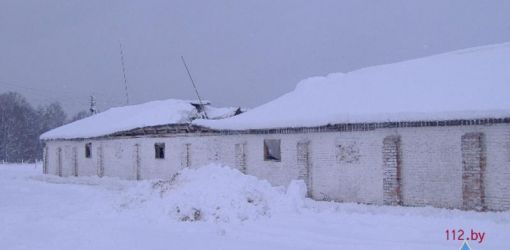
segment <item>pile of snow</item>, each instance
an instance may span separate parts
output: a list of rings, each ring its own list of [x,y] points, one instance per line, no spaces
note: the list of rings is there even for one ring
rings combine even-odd
[[[60,177],[52,175],[42,175],[42,164],[0,165],[0,249],[73,249],[77,250],[104,249],[264,249],[272,250],[301,249],[436,249],[440,250],[459,249],[462,241],[446,240],[445,230],[465,230],[468,237],[471,229],[485,233],[485,240],[480,243],[475,240],[468,241],[474,249],[510,249],[510,212],[485,212],[463,211],[446,209],[367,205],[314,201],[301,198],[305,190],[295,183],[286,191],[281,188],[270,188],[261,181],[249,181],[244,193],[253,193],[253,188],[259,189],[259,196],[268,209],[258,220],[249,220],[242,223],[233,223],[241,212],[223,212],[221,216],[232,215],[229,219],[230,223],[215,223],[213,216],[205,216],[200,219],[211,218],[212,222],[182,223],[179,214],[175,213],[175,205],[192,204],[206,215],[212,215],[210,208],[219,203],[224,209],[238,209],[244,195],[236,189],[247,179],[238,172],[218,166],[212,166],[196,170],[186,170],[169,185],[154,181],[130,181],[104,177]],[[245,207],[245,214],[255,214],[261,210]],[[206,174],[213,174],[224,183],[215,183]],[[170,195],[178,195],[173,204],[168,203]],[[202,189],[193,187],[192,183],[200,185]],[[209,185],[198,183],[199,179]],[[304,201],[305,207],[298,206]],[[227,189],[231,182],[232,189]],[[206,197],[203,191],[211,196]]]
[[[487,46],[452,52],[409,61],[367,68],[347,73],[331,74],[325,77],[314,77],[301,81],[293,91],[277,99],[238,116],[218,121],[198,120],[193,123],[219,129],[248,129],[290,127],[303,127],[342,123],[460,119],[510,117],[510,62],[510,43]]]
[[[144,181],[126,192],[120,202],[120,208],[134,208],[153,209],[154,213],[158,213],[169,216],[178,221],[194,221],[237,222],[270,217],[274,214],[292,212],[298,212],[304,205],[306,190],[305,182],[299,181],[292,182],[286,190],[282,187],[273,187],[267,181],[258,179],[252,176],[246,175],[235,169],[224,166],[211,164],[197,169],[185,169],[176,174],[171,180],[161,181]]]
[[[40,139],[44,140],[55,139],[89,138],[108,135],[117,132],[130,130],[143,127],[170,124],[179,124],[188,123],[202,116],[196,109],[196,102],[187,100],[168,99],[166,100],[154,101],[136,105],[112,108],[92,116],[74,122],[49,131],[41,135]],[[211,119],[230,117],[235,112],[236,108],[218,108],[210,106],[207,101],[206,109]]]

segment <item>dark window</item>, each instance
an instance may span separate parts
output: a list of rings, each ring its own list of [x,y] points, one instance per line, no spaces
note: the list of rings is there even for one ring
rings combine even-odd
[[[281,151],[280,147],[281,141],[278,139],[267,139],[265,140],[264,141],[264,160],[269,161],[281,161]]]
[[[85,157],[87,158],[91,158],[91,152],[92,144],[90,143],[86,143],[85,146]]]
[[[155,143],[155,158],[158,159],[164,159],[165,157],[165,144],[163,143]]]

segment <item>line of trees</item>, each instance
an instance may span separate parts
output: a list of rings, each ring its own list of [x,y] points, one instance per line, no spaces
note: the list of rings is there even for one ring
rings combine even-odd
[[[60,103],[56,102],[35,108],[20,94],[15,92],[0,93],[0,162],[23,162],[21,161],[31,162],[42,159],[43,150],[43,146],[39,138],[42,133],[65,124],[85,117],[88,115],[86,111],[82,111],[78,113],[69,120]]]

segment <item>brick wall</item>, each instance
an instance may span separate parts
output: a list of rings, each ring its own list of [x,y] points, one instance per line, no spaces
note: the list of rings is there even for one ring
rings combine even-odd
[[[484,180],[484,173],[486,168],[485,153],[485,145],[483,133],[472,132],[464,134],[461,139],[462,157],[463,171],[462,175],[463,207],[464,209],[481,211],[486,209],[485,203]]]
[[[389,205],[402,205],[401,194],[401,174],[400,145],[400,136],[388,136],[384,138],[382,151],[383,157],[383,200],[384,204]]]
[[[309,196],[310,197],[313,191],[311,181],[312,178],[310,172],[311,174],[311,167],[309,147],[309,141],[300,141],[302,142],[298,142],[296,147],[297,159],[298,175],[298,179],[303,180],[308,188],[307,192],[307,196]]]
[[[244,143],[236,143],[235,146],[235,167],[237,167],[241,172],[246,173],[246,165],[247,167],[246,160],[246,144]]]
[[[484,203],[488,210],[510,210],[510,125],[502,124],[487,126],[473,126],[378,129],[368,131],[283,134],[255,134],[212,136],[181,135],[161,138],[136,138],[82,141],[47,141],[47,173],[59,174],[58,148],[61,149],[62,176],[71,176],[76,165],[78,176],[98,175],[99,149],[102,147],[103,175],[131,179],[169,178],[183,167],[195,168],[211,162],[223,163],[255,176],[266,179],[274,185],[287,185],[292,179],[304,179],[309,187],[310,195],[313,199],[374,204],[400,204],[408,206],[421,206],[426,205],[451,208],[464,208],[464,185],[471,187],[475,184],[464,184],[464,159],[470,164],[479,165],[476,160],[468,160],[477,155],[476,151],[468,154],[464,145],[472,143],[471,137],[462,137],[471,133],[484,133],[483,143],[485,158],[485,172],[483,176]],[[281,139],[281,162],[264,161],[263,139]],[[154,159],[154,143],[165,142],[165,159]],[[84,158],[84,147],[86,142],[92,142],[92,158]],[[76,148],[77,156],[73,160],[73,148]]]

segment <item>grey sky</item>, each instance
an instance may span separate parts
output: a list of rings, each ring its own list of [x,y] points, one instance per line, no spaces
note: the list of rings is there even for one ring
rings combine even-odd
[[[274,1],[192,1],[188,0],[174,1],[34,0],[0,0],[0,92],[11,90],[21,92],[35,105],[59,100],[70,114],[88,107],[88,95],[95,94],[100,109],[124,104],[125,100],[119,52],[119,41],[123,42],[131,103],[139,103],[151,100],[170,98],[194,99],[194,93],[180,59],[181,55],[185,56],[202,96],[217,105],[240,105],[250,107],[257,106],[293,89],[298,81],[307,77],[335,72],[345,72],[364,67],[393,62],[469,47],[510,41],[510,1],[444,1],[405,1],[300,1],[296,0]]]

